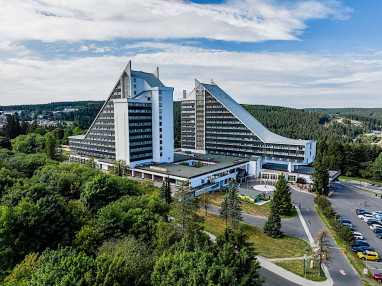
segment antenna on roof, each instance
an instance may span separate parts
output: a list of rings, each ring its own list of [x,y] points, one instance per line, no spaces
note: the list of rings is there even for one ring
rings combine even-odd
[[[159,80],[159,67],[156,67],[156,69],[153,73]]]
[[[183,97],[184,99],[187,98],[187,94],[186,90],[183,90]]]
[[[216,85],[213,80],[212,78],[211,81],[211,85]]]

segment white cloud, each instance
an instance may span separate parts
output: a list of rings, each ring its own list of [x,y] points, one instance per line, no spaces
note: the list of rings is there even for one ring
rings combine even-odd
[[[206,4],[202,5],[180,0],[69,0],[62,1],[56,0],[42,0],[38,1],[28,0],[0,0],[0,37],[13,41],[38,40],[47,42],[93,40],[101,41],[119,38],[161,39],[174,38],[205,38],[222,40],[256,42],[270,40],[294,40],[306,27],[304,21],[312,19],[334,18],[343,19],[351,12],[348,8],[344,7],[337,1],[321,1],[315,0],[290,2],[286,1],[258,0],[230,0],[218,5]]]
[[[133,61],[133,69],[152,72],[159,65],[161,79],[166,85],[175,87],[175,99],[181,97],[183,88],[192,91],[194,77],[204,82],[209,82],[211,78],[240,103],[277,105],[297,107],[362,106],[382,106],[382,99],[377,91],[382,89],[382,60],[361,59],[361,55],[329,57],[309,55],[302,53],[244,53],[205,49],[169,44],[142,42],[127,47],[128,51],[145,47],[147,53],[139,53],[129,58],[125,56],[118,57],[110,56],[47,60],[25,56],[0,59],[0,97],[3,104],[35,103],[76,100],[105,100],[129,59]]]

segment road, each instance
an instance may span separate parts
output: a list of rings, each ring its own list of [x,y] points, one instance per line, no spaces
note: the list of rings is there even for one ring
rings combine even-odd
[[[266,282],[262,285],[267,286],[298,286],[298,284],[296,284],[285,279],[272,272],[269,271],[263,268],[260,269],[261,276],[266,277]]]
[[[330,274],[336,286],[344,286],[355,285],[353,286],[363,285],[358,275],[352,267],[345,256],[337,246],[330,234],[330,242],[332,249],[332,261],[329,268]],[[314,200],[314,196],[308,193],[296,191],[297,190],[292,189],[292,199],[295,205],[301,205],[301,213],[304,218],[314,239],[321,229],[326,229],[326,227],[314,208],[315,205]],[[282,220],[282,231],[287,234],[292,235],[307,240],[306,235],[298,218],[298,217],[290,219]],[[252,216],[244,215],[243,219],[245,223],[251,224],[259,226],[264,226],[266,219]],[[247,183],[243,183],[241,187],[247,187]],[[249,183],[248,188],[251,188],[253,184]],[[341,269],[346,275],[341,274]]]
[[[355,210],[358,208],[364,209],[371,212],[376,211],[382,211],[382,200],[379,196],[377,197],[373,194],[360,190],[351,186],[347,186],[342,184],[335,184],[336,187],[333,198],[331,199],[332,205],[336,212],[341,215],[341,217],[351,220],[355,231],[361,232],[367,242],[381,255],[382,253],[382,240],[376,237],[375,233],[371,230],[367,224],[357,217]],[[382,262],[368,262],[368,266],[372,272],[382,272]]]
[[[338,247],[333,238],[330,235],[330,241],[332,253],[332,261],[330,265],[329,270],[331,276],[336,286],[363,285],[357,273],[353,269],[347,259]],[[314,196],[308,193],[300,192],[292,190],[292,199],[296,203],[301,205],[300,209],[303,216],[309,228],[314,239],[321,229],[326,229],[326,227],[317,213],[314,208],[315,204],[313,200],[314,200]],[[339,270],[343,270],[347,275],[342,275]]]

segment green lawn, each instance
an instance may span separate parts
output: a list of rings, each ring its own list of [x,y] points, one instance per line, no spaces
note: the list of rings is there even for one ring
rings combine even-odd
[[[268,217],[270,213],[270,210],[271,202],[269,202],[263,205],[257,205],[247,201],[242,200],[242,212],[246,214],[254,215],[255,216]],[[220,206],[224,198],[225,194],[224,192],[216,192],[211,194],[211,204],[216,206]],[[291,215],[287,216],[281,216],[281,218],[291,218],[296,216],[298,212],[294,209]]]
[[[244,224],[244,228],[250,237],[250,241],[253,242],[259,255],[269,258],[278,258],[299,257],[304,256],[307,243],[303,240],[290,236],[285,235],[283,238],[277,239],[268,237],[264,232],[262,228],[246,224]],[[225,222],[218,217],[218,215],[209,212],[207,217],[205,217],[204,229],[208,232],[213,234],[216,236],[224,232]],[[201,211],[201,215],[205,213]]]
[[[275,262],[275,264],[293,273],[302,277],[304,277],[305,276],[304,269],[304,261],[302,260],[287,260],[285,261],[279,261]],[[317,265],[318,265],[317,261],[314,260],[314,268],[312,269],[310,268],[311,258],[308,259],[306,274],[306,280],[307,279],[314,281],[325,281],[326,277],[323,271],[321,269],[321,277],[319,274]]]

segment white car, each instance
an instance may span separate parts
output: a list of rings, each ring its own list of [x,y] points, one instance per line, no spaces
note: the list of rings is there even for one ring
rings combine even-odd
[[[364,222],[366,222],[371,219],[375,219],[376,218],[372,215],[365,215],[363,218]]]
[[[375,215],[375,218],[378,220],[382,220],[382,215],[377,215],[379,214]]]
[[[353,231],[352,233],[354,236],[356,240],[363,240],[363,237],[361,233],[359,232],[355,232]]]
[[[382,228],[382,225],[378,224],[372,224],[371,226],[370,224],[370,229],[374,230],[376,228]]]
[[[374,216],[378,215],[382,215],[382,211],[374,211],[376,212],[372,212],[372,213]]]
[[[374,217],[372,214],[361,214],[357,216],[359,217],[357,218],[364,219],[364,217],[371,217],[369,218]]]

